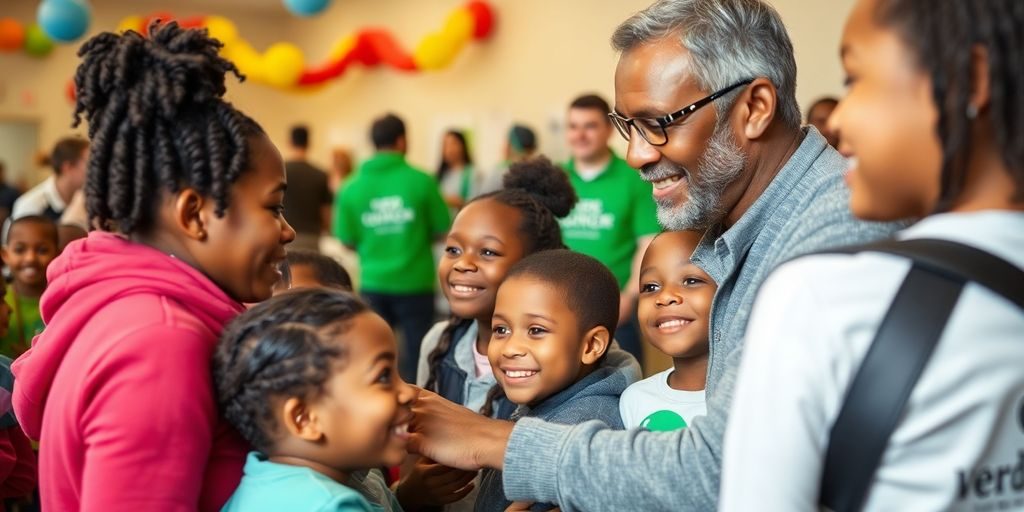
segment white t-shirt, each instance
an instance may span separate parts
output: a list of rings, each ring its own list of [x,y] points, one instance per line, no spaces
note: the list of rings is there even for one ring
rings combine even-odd
[[[30,215],[42,215],[49,207],[55,213],[59,214],[63,212],[67,206],[57,189],[55,176],[51,176],[19,197],[14,204],[12,210],[11,217],[15,219]]]
[[[823,255],[804,258],[781,267],[763,285],[751,316],[725,440],[720,508],[727,511],[770,510],[816,510],[821,476],[829,434],[849,384],[858,369],[882,319],[911,265],[908,259],[877,253]],[[865,510],[1003,510],[1024,508],[1024,313],[1006,299],[977,284],[969,283],[964,289],[933,354],[911,394],[904,415],[894,431],[865,502]],[[989,211],[931,216],[901,234],[899,238],[939,238],[968,243],[1024,267],[1024,213]]]
[[[654,431],[671,431],[688,426],[694,417],[706,415],[705,391],[684,391],[671,388],[667,382],[674,369],[669,369],[630,385],[620,397],[620,415],[626,429],[640,427]]]

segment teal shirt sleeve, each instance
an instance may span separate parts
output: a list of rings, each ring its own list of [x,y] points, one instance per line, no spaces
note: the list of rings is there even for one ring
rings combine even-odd
[[[657,217],[656,204],[652,195],[652,185],[638,179],[638,185],[634,187],[635,201],[635,205],[632,222],[632,227],[635,238],[653,235],[661,232],[661,227],[658,222]]]
[[[353,492],[352,494],[348,494],[336,496],[322,507],[318,508],[318,512],[377,512],[364,498]]]

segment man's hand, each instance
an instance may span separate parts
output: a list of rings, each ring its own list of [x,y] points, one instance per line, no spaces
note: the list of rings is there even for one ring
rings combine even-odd
[[[473,480],[477,473],[473,471],[464,471],[444,466],[428,459],[421,457],[416,461],[408,475],[404,477],[397,487],[395,494],[403,509],[410,512],[429,507],[443,506],[460,500],[471,492],[474,487]]]
[[[416,453],[450,467],[466,470],[474,470],[485,468],[502,469],[505,450],[514,425],[510,422],[492,419],[478,414],[462,406],[451,402],[430,391],[421,390],[413,406],[414,418],[409,427],[410,435],[408,449],[411,453]]]

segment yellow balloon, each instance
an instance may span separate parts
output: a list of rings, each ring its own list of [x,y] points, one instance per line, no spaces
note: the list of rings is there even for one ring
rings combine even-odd
[[[263,80],[273,86],[285,88],[295,85],[304,70],[304,58],[300,49],[291,43],[279,42],[271,46],[264,54],[262,59],[263,75]]]
[[[238,37],[238,30],[234,23],[226,18],[219,16],[207,16],[205,20],[204,24],[208,31],[209,35],[226,45],[236,41]]]
[[[474,29],[474,19],[467,9],[456,9],[447,19],[442,31],[442,33],[456,41],[467,41],[472,37]]]
[[[258,81],[262,80],[262,56],[246,42],[240,39],[226,46],[221,51],[223,57],[235,64],[241,73],[251,80]]]
[[[426,36],[419,44],[413,54],[413,58],[419,69],[424,70],[435,70],[443,68],[450,64],[461,48],[463,43],[452,38],[443,33],[436,33]]]
[[[130,16],[121,20],[115,31],[118,33],[123,33],[129,30],[133,30],[137,32],[141,32],[143,20],[140,16]]]

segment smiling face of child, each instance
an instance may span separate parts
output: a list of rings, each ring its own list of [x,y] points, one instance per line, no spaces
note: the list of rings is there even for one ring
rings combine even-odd
[[[524,257],[525,249],[519,229],[522,215],[518,210],[493,199],[482,199],[469,204],[459,212],[447,237],[445,251],[438,266],[441,287],[455,315],[467,319],[489,319],[494,311],[497,290],[512,265]]]
[[[412,418],[411,404],[416,390],[401,380],[396,367],[397,349],[393,332],[382,318],[371,312],[363,312],[337,328],[335,336],[344,336],[347,355],[341,363],[337,363],[340,368],[324,383],[324,392],[308,405],[309,422],[315,422],[325,460],[319,462],[343,471],[401,464],[406,455],[407,427]]]
[[[492,324],[492,337],[488,347],[488,357],[496,378],[510,400],[516,404],[534,405],[570,386],[586,374],[588,367],[584,360],[586,334],[581,332],[577,317],[566,305],[561,293],[549,284],[527,275],[508,278],[498,291]]]
[[[3,260],[11,270],[15,282],[23,294],[26,290],[41,293],[46,285],[46,269],[57,255],[57,234],[55,226],[51,223],[47,223],[40,221],[29,220],[14,223],[9,230],[7,242],[3,249]]]
[[[645,253],[641,267],[638,318],[644,337],[658,350],[674,358],[698,357],[708,354],[709,325],[708,320],[716,287],[710,277],[690,261],[690,256],[700,240],[700,233],[682,231],[662,233],[652,242]]]

